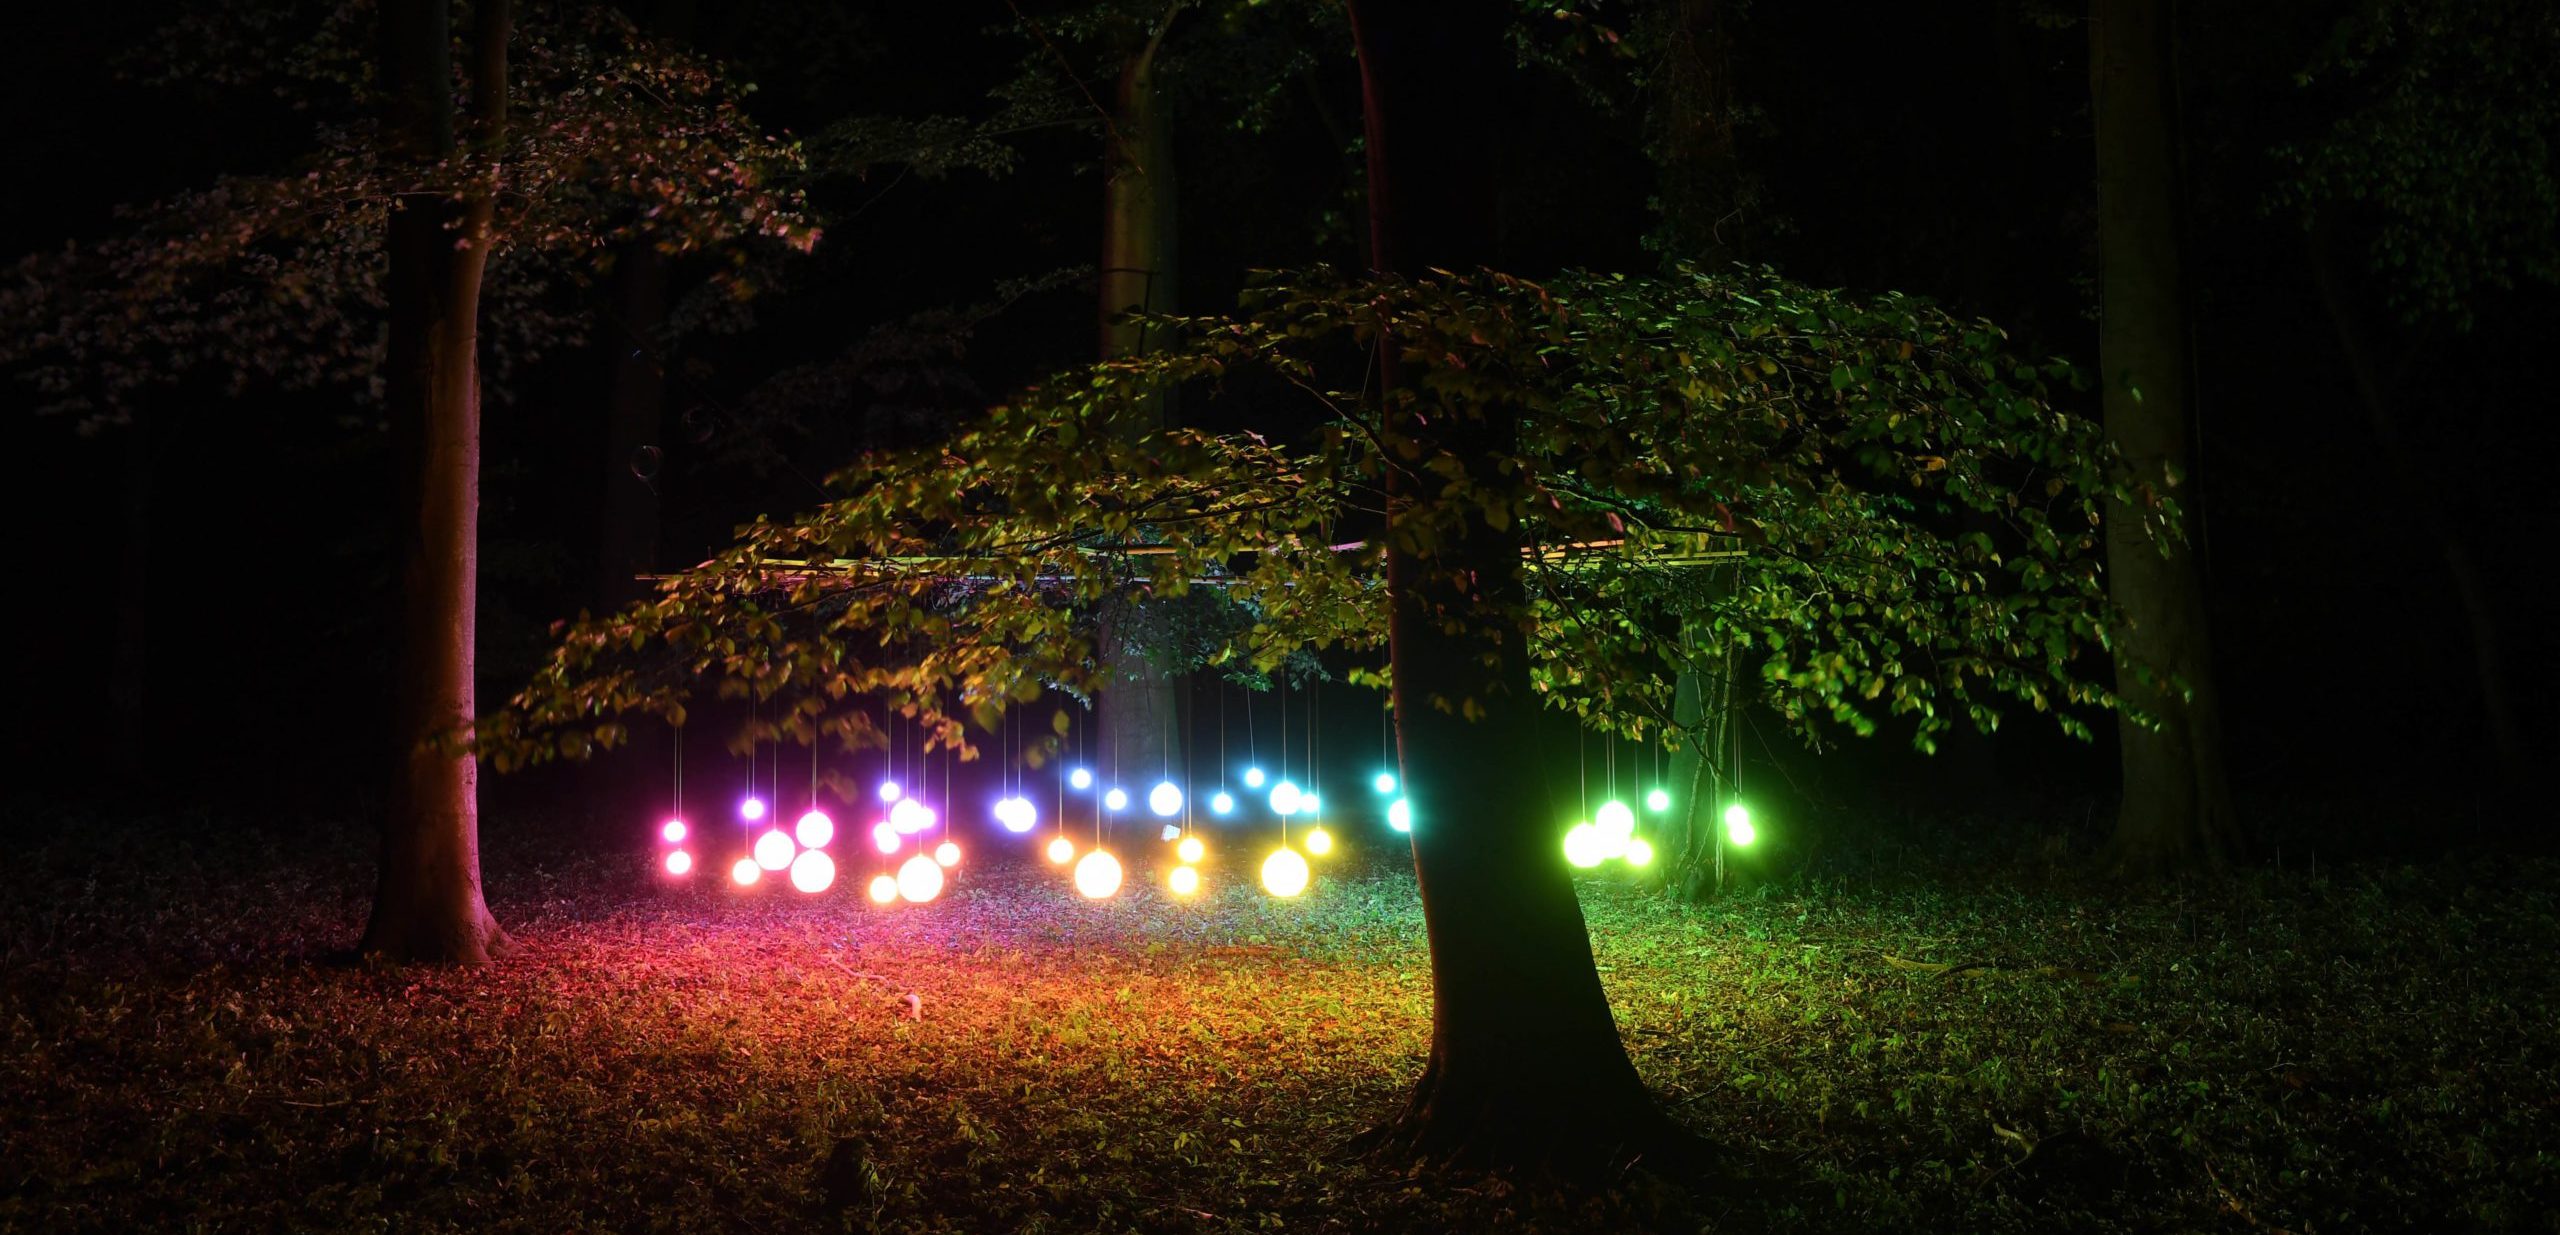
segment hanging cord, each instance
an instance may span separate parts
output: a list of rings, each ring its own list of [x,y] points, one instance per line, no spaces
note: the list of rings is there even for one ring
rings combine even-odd
[[[680,820],[683,816],[683,777],[684,771],[683,748],[683,729],[680,725],[671,725],[673,753],[672,796],[672,817]]]

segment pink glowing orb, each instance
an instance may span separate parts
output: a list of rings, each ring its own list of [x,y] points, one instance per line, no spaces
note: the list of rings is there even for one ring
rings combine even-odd
[[[875,847],[884,853],[895,853],[902,843],[899,832],[889,823],[883,822],[875,825],[872,832]]]
[[[943,868],[927,856],[917,855],[910,858],[900,867],[896,880],[898,892],[906,900],[913,903],[928,902],[940,894],[944,884]]]
[[[777,829],[771,829],[759,836],[752,846],[752,854],[757,864],[767,871],[782,871],[791,864],[796,849],[790,836]]]
[[[899,886],[895,877],[887,874],[883,874],[873,877],[868,886],[868,894],[873,903],[886,904],[897,899],[899,895]]]
[[[741,858],[731,867],[731,878],[738,886],[749,886],[756,884],[762,876],[762,869],[753,858]]]
[[[835,863],[823,852],[813,848],[800,853],[790,864],[789,876],[793,886],[803,893],[819,893],[832,886],[835,876]]]
[[[1051,839],[1046,848],[1046,855],[1052,863],[1063,864],[1071,860],[1076,855],[1073,843],[1062,836]]]
[[[671,818],[662,825],[660,833],[666,843],[681,843],[687,835],[687,826],[681,819]]]
[[[902,795],[902,788],[895,781],[884,781],[878,786],[877,793],[878,799],[884,803],[891,803],[899,800]]]
[[[680,849],[667,854],[664,864],[669,874],[677,876],[687,875],[692,867],[692,858],[688,852]]]
[[[800,844],[807,849],[818,849],[826,847],[834,837],[835,826],[830,816],[820,810],[813,808],[798,819],[795,825],[794,832]]]
[[[766,816],[767,808],[763,800],[752,795],[741,801],[739,807],[740,817],[749,822],[760,821]]]
[[[932,826],[936,817],[932,810],[912,798],[906,798],[897,802],[890,811],[889,822],[899,833],[910,834],[921,832]]]
[[[946,868],[955,867],[961,859],[961,849],[955,842],[943,841],[933,852],[935,863]]]

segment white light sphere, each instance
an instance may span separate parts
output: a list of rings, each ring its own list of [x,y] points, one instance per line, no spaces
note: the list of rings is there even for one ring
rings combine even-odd
[[[1381,771],[1373,779],[1373,790],[1382,795],[1395,793],[1397,780],[1393,773]]]
[[[933,853],[934,860],[940,866],[947,868],[955,867],[960,862],[962,854],[959,846],[954,842],[946,840],[937,846]]]
[[[895,879],[899,896],[912,903],[922,903],[934,899],[942,890],[945,882],[943,868],[930,857],[921,854],[910,857],[901,866]]]
[[[667,854],[665,861],[665,868],[670,875],[681,876],[688,874],[692,867],[692,858],[688,852],[679,849]]]
[[[688,829],[684,821],[679,818],[670,818],[662,826],[659,833],[666,843],[680,843],[685,839]]]
[[[1213,814],[1223,816],[1232,813],[1235,808],[1235,800],[1232,795],[1221,789],[1213,795],[1210,801],[1210,808]]]
[[[903,798],[892,807],[889,817],[889,824],[900,834],[914,834],[930,828],[935,821],[935,813],[929,808],[912,798]]]
[[[750,886],[756,884],[762,876],[763,868],[752,858],[742,857],[731,867],[731,878],[738,886]]]
[[[1025,797],[1011,796],[998,801],[995,810],[996,818],[1009,831],[1017,834],[1026,833],[1036,826],[1038,817],[1036,806]]]
[[[1301,793],[1296,813],[1306,815],[1319,815],[1323,806],[1320,794],[1312,790],[1308,790]]]
[[[1284,779],[1275,784],[1269,793],[1269,803],[1274,813],[1284,818],[1298,812],[1303,798],[1302,791],[1291,781]]]
[[[1161,781],[1150,790],[1148,797],[1148,806],[1153,813],[1161,817],[1171,816],[1180,812],[1183,802],[1183,795],[1180,789],[1170,781]]]
[[[1075,853],[1073,844],[1063,836],[1052,838],[1045,848],[1047,859],[1055,864],[1064,864],[1071,860]]]
[[[833,884],[836,866],[826,853],[816,849],[802,851],[789,866],[790,881],[800,892],[812,894],[824,891]]]
[[[1074,866],[1073,880],[1077,891],[1088,898],[1099,899],[1111,896],[1119,889],[1123,872],[1115,857],[1105,850],[1097,849],[1084,855]]]
[[[868,895],[874,903],[885,904],[897,899],[900,894],[898,882],[895,877],[887,874],[883,874],[873,877],[868,886]]]
[[[1247,767],[1242,774],[1242,781],[1247,788],[1261,788],[1265,782],[1265,774],[1259,767]]]
[[[902,787],[893,780],[884,780],[878,786],[876,791],[878,800],[884,803],[894,803],[902,797]]]
[[[835,826],[830,816],[820,810],[813,808],[798,819],[795,824],[794,833],[801,846],[810,849],[821,849],[830,845],[835,833]]]
[[[1090,770],[1083,768],[1075,768],[1069,773],[1068,780],[1070,787],[1079,790],[1091,789],[1094,779]]]
[[[1604,838],[1612,838],[1616,841],[1622,841],[1633,834],[1635,823],[1634,813],[1624,802],[1612,799],[1603,803],[1594,816],[1593,822]]]
[[[1576,823],[1566,834],[1563,843],[1566,860],[1575,867],[1586,868],[1597,867],[1606,857],[1600,835],[1592,823]]]
[[[1329,854],[1333,847],[1333,839],[1327,830],[1319,826],[1310,830],[1305,836],[1304,842],[1310,854],[1321,856]]]
[[[765,816],[767,809],[763,800],[757,797],[750,796],[743,799],[739,806],[739,814],[742,819],[749,822],[761,821]]]
[[[1410,800],[1403,798],[1399,798],[1388,807],[1387,818],[1389,826],[1394,830],[1401,833],[1410,833],[1412,826]]]
[[[883,853],[895,853],[900,847],[902,843],[899,832],[890,823],[882,822],[874,825],[872,836],[876,848]]]
[[[1201,861],[1205,853],[1205,844],[1197,836],[1186,836],[1177,844],[1177,857],[1185,864],[1195,864]]]
[[[1187,897],[1196,893],[1200,885],[1200,877],[1198,872],[1192,865],[1177,866],[1168,876],[1168,888],[1174,895]]]
[[[1641,836],[1631,839],[1624,858],[1629,866],[1641,868],[1649,865],[1654,856],[1655,850],[1651,843]]]
[[[755,860],[759,866],[768,871],[781,871],[790,865],[796,851],[791,837],[777,829],[771,829],[760,835],[754,843],[752,851]]]
[[[1128,802],[1128,796],[1124,790],[1115,787],[1106,791],[1103,797],[1103,805],[1107,810],[1115,812],[1126,809]]]
[[[1647,810],[1657,813],[1668,812],[1672,803],[1671,794],[1666,790],[1659,787],[1649,791],[1646,797]]]
[[[1310,870],[1306,859],[1294,850],[1284,846],[1271,853],[1262,865],[1260,875],[1265,890],[1274,896],[1293,897],[1305,891],[1309,878]]]

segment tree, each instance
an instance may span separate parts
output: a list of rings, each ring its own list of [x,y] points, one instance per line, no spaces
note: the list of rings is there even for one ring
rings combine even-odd
[[[2107,517],[2111,592],[2125,623],[2115,637],[2119,691],[2138,715],[2118,726],[2124,789],[2111,848],[2117,865],[2141,873],[2222,866],[2241,842],[2225,773],[2207,613],[2199,565],[2191,545],[2159,542],[2146,531],[2147,507],[2172,500],[2192,470],[2186,385],[2190,378],[2179,230],[2179,184],[2171,24],[2167,0],[2091,0],[2090,65],[2096,132],[2101,309],[2100,384],[2104,424],[2139,481],[2129,498],[2110,505]]]

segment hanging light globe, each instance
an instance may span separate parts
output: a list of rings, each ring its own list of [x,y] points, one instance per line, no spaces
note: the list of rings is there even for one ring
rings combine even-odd
[[[1655,852],[1653,845],[1645,838],[1637,837],[1631,839],[1624,859],[1629,866],[1639,868],[1647,866],[1653,859]]]
[[[923,903],[934,899],[942,890],[945,882],[943,868],[930,857],[919,854],[907,859],[898,870],[896,880],[898,894],[910,903]]]
[[[998,801],[995,808],[996,819],[1009,831],[1018,834],[1030,831],[1037,823],[1037,809],[1026,797],[1010,796]]]
[[[1106,791],[1103,797],[1103,804],[1106,810],[1116,812],[1125,810],[1128,805],[1128,795],[1122,788],[1114,787]]]
[[[1242,781],[1247,788],[1261,788],[1265,782],[1265,773],[1258,767],[1247,767],[1242,774]]]
[[[1079,790],[1085,790],[1091,788],[1094,779],[1090,770],[1079,767],[1070,771],[1068,778],[1070,787]]]
[[[900,894],[899,884],[894,876],[887,874],[876,875],[870,882],[867,889],[870,900],[877,904],[886,904],[897,899]]]
[[[735,862],[731,868],[731,877],[734,883],[740,886],[752,886],[760,880],[764,869],[751,857],[742,857]]]
[[[1591,869],[1606,860],[1603,842],[1597,829],[1592,823],[1576,823],[1567,832],[1564,839],[1564,851],[1566,859],[1572,866]]]
[[[1180,813],[1183,803],[1183,794],[1179,787],[1169,781],[1159,781],[1150,791],[1148,797],[1148,806],[1153,813],[1161,817],[1167,817]]]
[[[1672,803],[1671,795],[1666,789],[1656,788],[1649,791],[1646,797],[1647,809],[1655,813],[1661,813],[1669,810]]]
[[[824,891],[833,884],[836,867],[827,854],[817,849],[809,849],[800,853],[790,864],[789,876],[793,886],[803,893],[813,894]]]
[[[790,865],[795,853],[795,847],[791,837],[777,829],[770,829],[758,837],[751,848],[756,863],[766,871],[782,871]]]
[[[1632,836],[1635,823],[1634,812],[1622,801],[1612,799],[1603,803],[1593,817],[1594,824],[1605,838],[1613,837],[1619,840]]]
[[[1747,847],[1756,840],[1756,830],[1747,807],[1738,801],[1726,807],[1722,817],[1729,841],[1738,847]]]
[[[1388,806],[1387,821],[1392,829],[1400,833],[1409,833],[1412,827],[1411,810],[1409,799],[1399,798]]]
[[[889,822],[896,831],[903,834],[913,834],[921,832],[932,826],[936,817],[932,810],[913,798],[902,798],[892,806],[889,816]]]
[[[1186,836],[1181,839],[1176,848],[1177,856],[1182,863],[1195,864],[1201,861],[1205,853],[1205,844],[1197,836]]]
[[[876,791],[878,800],[884,803],[893,803],[899,800],[902,795],[901,786],[893,780],[884,780],[878,786]]]
[[[687,835],[687,826],[681,818],[670,818],[662,826],[659,833],[666,843],[681,843]]]
[[[1396,790],[1397,780],[1394,774],[1390,772],[1382,771],[1375,775],[1372,782],[1374,791],[1381,795],[1393,794]]]
[[[1121,865],[1108,851],[1097,849],[1087,853],[1075,863],[1073,881],[1078,892],[1090,899],[1101,899],[1113,895],[1119,888],[1122,877]]]
[[[739,815],[744,821],[753,822],[762,820],[765,816],[767,808],[763,800],[754,796],[749,796],[741,800],[739,807]]]
[[[1285,818],[1297,812],[1302,804],[1303,792],[1291,781],[1284,779],[1277,782],[1270,791],[1269,802],[1274,813]]]
[[[835,833],[835,826],[830,816],[820,810],[813,808],[798,819],[795,824],[794,833],[801,846],[810,849],[820,849],[830,845]]]
[[[1168,889],[1177,896],[1187,897],[1196,893],[1200,885],[1200,874],[1193,866],[1184,865],[1176,867],[1168,876]]]
[[[902,841],[899,833],[891,823],[882,822],[875,825],[872,831],[872,836],[876,848],[883,853],[894,853],[900,848]]]
[[[664,861],[665,868],[670,875],[681,876],[688,874],[692,867],[692,857],[686,850],[678,849],[667,854]]]
[[[954,842],[946,840],[940,843],[933,852],[933,858],[938,865],[945,868],[955,867],[960,862],[962,854],[959,846]]]
[[[1294,850],[1284,846],[1270,853],[1262,865],[1260,873],[1262,884],[1269,894],[1281,897],[1293,897],[1303,892],[1308,884],[1310,870],[1306,859]]]
[[[1073,844],[1062,835],[1051,840],[1047,845],[1045,851],[1048,860],[1056,864],[1064,864],[1071,860],[1075,853]]]
[[[1318,815],[1321,811],[1322,804],[1320,795],[1312,789],[1301,793],[1296,813],[1306,815]]]
[[[1232,813],[1235,808],[1235,800],[1232,795],[1222,789],[1212,795],[1210,802],[1211,813],[1222,816]]]
[[[1318,856],[1328,855],[1333,848],[1334,843],[1330,833],[1324,828],[1319,826],[1309,830],[1305,835],[1304,842],[1309,853]]]

